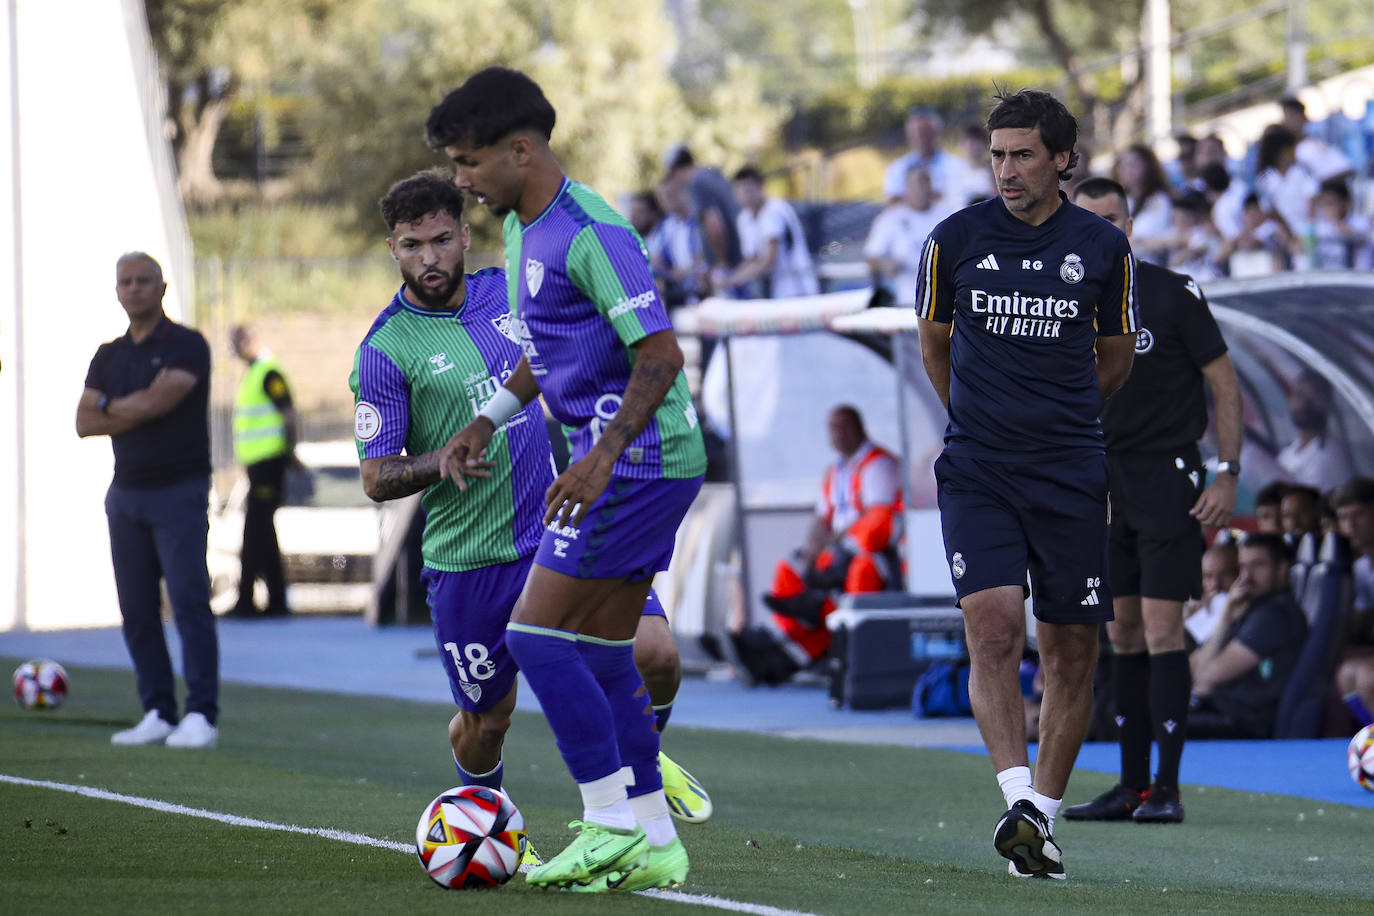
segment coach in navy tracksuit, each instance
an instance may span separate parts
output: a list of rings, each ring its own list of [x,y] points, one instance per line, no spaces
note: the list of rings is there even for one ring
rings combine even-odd
[[[1000,197],[958,211],[935,228],[924,250],[916,300],[923,360],[934,388],[950,412],[943,451],[935,466],[946,554],[964,618],[971,665],[970,693],[973,709],[1009,808],[998,823],[993,842],[1014,876],[1064,878],[1063,864],[1052,834],[1054,819],[1089,721],[1099,624],[1112,616],[1106,569],[1108,475],[1099,410],[1129,374],[1137,325],[1131,251],[1122,230],[1069,203],[1057,186],[1076,164],[1077,123],[1061,103],[1047,92],[1027,90],[1003,95],[988,120],[991,162]],[[1036,779],[1031,784],[1018,667],[1025,642],[1024,598],[1028,572],[1045,679]]]
[[[214,747],[217,741],[218,687],[218,649],[206,561],[210,464],[208,421],[210,353],[204,336],[167,318],[161,306],[166,287],[159,264],[147,254],[134,251],[117,262],[116,294],[130,321],[126,335],[100,346],[91,362],[75,419],[78,436],[110,435],[116,464],[106,503],[116,586],[123,622],[123,634],[133,662],[144,717],[135,727],[114,734],[112,742],[119,745],[165,744],[176,747]],[[188,689],[184,718],[178,716],[173,673],[162,625],[160,584],[164,579],[183,648],[183,667]]]

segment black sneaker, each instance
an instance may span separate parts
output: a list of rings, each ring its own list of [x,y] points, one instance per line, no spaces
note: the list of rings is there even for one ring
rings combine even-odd
[[[1000,819],[995,830],[994,845],[999,854],[1010,860],[1009,871],[1013,876],[1058,879],[1065,879],[1066,875],[1062,864],[1061,851],[1053,839],[1046,816],[1031,801],[1022,799],[1016,802]]]
[[[1132,818],[1135,822],[1146,823],[1181,823],[1184,819],[1184,811],[1178,788],[1173,786],[1166,786],[1156,783],[1149,791],[1143,803],[1134,811]]]
[[[1129,820],[1147,799],[1149,792],[1141,793],[1119,784],[1098,797],[1088,802],[1072,806],[1062,811],[1062,816],[1068,820],[1085,821],[1106,821]]]

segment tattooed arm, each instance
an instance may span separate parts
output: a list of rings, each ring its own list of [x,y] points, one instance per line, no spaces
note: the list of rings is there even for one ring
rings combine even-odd
[[[620,406],[614,417],[605,427],[595,446],[581,459],[561,474],[546,494],[547,510],[545,524],[549,523],[562,513],[565,503],[573,524],[578,523],[609,482],[613,465],[624,451],[646,427],[672,387],[683,364],[683,355],[672,332],[664,330],[644,338],[636,344],[634,365]]]
[[[364,459],[361,463],[361,473],[364,490],[371,499],[379,502],[404,497],[421,491],[440,480],[440,450],[435,450],[415,457],[396,455]]]

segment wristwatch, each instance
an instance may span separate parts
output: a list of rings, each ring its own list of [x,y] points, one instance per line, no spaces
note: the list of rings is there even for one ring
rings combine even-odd
[[[102,413],[107,413],[107,409],[111,399],[108,394],[102,394],[99,399],[97,405],[98,410]]]
[[[1239,461],[1220,461],[1217,466],[1218,472],[1229,474],[1233,476],[1238,476],[1241,470]]]

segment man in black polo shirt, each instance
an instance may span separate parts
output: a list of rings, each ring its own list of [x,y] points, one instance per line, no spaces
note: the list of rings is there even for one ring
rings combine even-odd
[[[117,261],[116,294],[130,321],[126,335],[100,346],[91,362],[77,410],[75,427],[79,436],[110,435],[116,464],[106,504],[116,585],[123,621],[123,634],[133,662],[144,718],[135,726],[111,736],[116,745],[165,744],[176,747],[214,747],[217,742],[218,650],[206,561],[210,464],[208,422],[210,351],[202,334],[168,320],[161,306],[166,287],[159,264],[147,254],[132,251]],[[184,717],[178,718],[173,673],[161,620],[160,580],[165,580],[183,650],[183,669],[188,691]]]
[[[1113,682],[1121,751],[1121,783],[1092,801],[1065,809],[1065,819],[1176,822],[1184,818],[1178,790],[1178,771],[1186,733],[1191,683],[1183,620],[1183,602],[1202,595],[1202,525],[1225,526],[1235,508],[1242,431],[1240,390],[1225,342],[1200,289],[1192,278],[1140,261],[1136,278],[1141,319],[1131,376],[1103,410],[1111,494],[1109,566],[1115,620],[1106,624],[1113,651]],[[1089,178],[1075,188],[1075,203],[1124,230],[1129,238],[1131,227],[1124,188],[1108,178]],[[1203,382],[1211,389],[1215,403],[1220,472],[1209,487],[1197,444],[1209,423]],[[1159,768],[1152,786],[1149,769],[1151,737],[1159,748]]]

